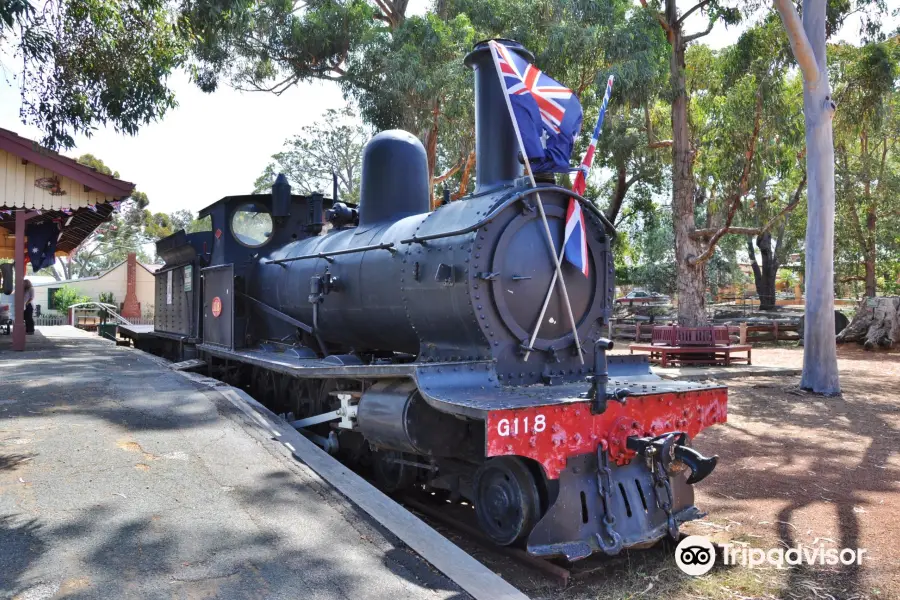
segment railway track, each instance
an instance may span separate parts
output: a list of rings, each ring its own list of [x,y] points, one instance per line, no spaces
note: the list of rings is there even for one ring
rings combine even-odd
[[[466,501],[452,502],[447,500],[440,494],[430,493],[423,489],[417,488],[394,498],[398,502],[456,543],[505,579],[535,598],[583,597],[576,589],[589,590],[606,586],[609,578],[619,577],[619,570],[631,565],[645,563],[657,565],[672,555],[669,542],[662,542],[653,548],[634,552],[624,551],[619,556],[611,557],[596,554],[575,563],[568,563],[563,560],[547,560],[531,556],[523,548],[498,546],[478,530],[473,506]],[[534,575],[539,576],[539,581],[534,580]],[[590,592],[589,597],[597,597]]]

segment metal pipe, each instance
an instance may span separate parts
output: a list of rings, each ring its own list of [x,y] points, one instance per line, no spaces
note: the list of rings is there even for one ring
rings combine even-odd
[[[328,260],[333,257],[343,255],[382,249],[394,252],[394,242],[365,246],[354,248],[333,251],[280,259],[270,260],[266,260],[263,264],[280,264],[302,260],[318,258]]]
[[[609,234],[615,236],[616,230],[613,224],[589,201],[571,190],[558,186],[541,186],[527,189],[517,193],[504,200],[496,209],[475,224],[465,228],[448,232],[444,232],[422,236],[416,236],[402,240],[398,243],[405,244],[422,243],[427,241],[466,234],[475,231],[488,224],[507,208],[511,205],[529,196],[540,192],[559,193],[565,196],[574,198],[581,203],[584,208],[588,210],[602,221]]]

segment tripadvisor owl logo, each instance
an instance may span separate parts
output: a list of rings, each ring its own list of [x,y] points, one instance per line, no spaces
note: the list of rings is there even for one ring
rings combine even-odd
[[[676,565],[685,573],[692,576],[701,576],[710,571],[715,563],[716,553],[713,544],[704,536],[687,536],[677,546],[675,552]]]

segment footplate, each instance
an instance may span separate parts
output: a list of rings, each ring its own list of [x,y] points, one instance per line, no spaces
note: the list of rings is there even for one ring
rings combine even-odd
[[[671,507],[666,506],[669,502],[666,486],[655,484],[653,475],[644,461],[634,461],[624,466],[599,464],[596,454],[586,454],[569,458],[566,468],[560,472],[558,497],[529,535],[527,547],[530,554],[543,557],[562,556],[572,561],[584,558],[596,552],[614,555],[624,549],[650,545],[671,533],[671,526],[702,517],[702,513],[693,505],[694,496],[692,487],[686,483],[684,472],[674,474],[668,478],[671,495]]]

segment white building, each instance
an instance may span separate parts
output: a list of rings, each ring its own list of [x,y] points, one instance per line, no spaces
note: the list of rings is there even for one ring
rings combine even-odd
[[[65,286],[71,288],[94,301],[98,301],[101,294],[113,293],[116,306],[122,307],[128,293],[128,274],[129,260],[125,260],[97,276],[61,281],[56,281],[52,277],[38,276],[29,276],[35,291],[34,305],[41,307],[41,314],[58,314],[54,303],[53,296],[57,290]],[[134,292],[142,315],[152,315],[154,307],[155,286],[153,273],[162,265],[145,264],[138,261],[131,254],[128,258],[134,261]],[[0,304],[14,305],[13,296],[0,296]]]

